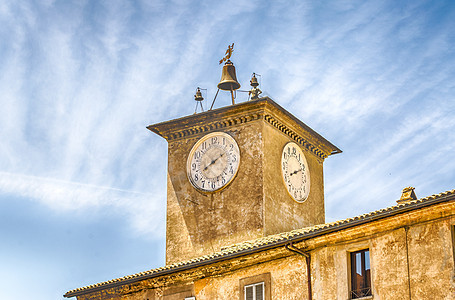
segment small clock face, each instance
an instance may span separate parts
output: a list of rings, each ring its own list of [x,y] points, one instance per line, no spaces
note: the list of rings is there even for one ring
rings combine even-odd
[[[282,152],[281,161],[282,174],[285,186],[292,198],[298,202],[304,202],[308,197],[310,189],[310,176],[307,162],[303,152],[298,144],[289,141],[285,146]]]
[[[215,192],[227,186],[234,178],[239,168],[240,156],[240,152],[236,141],[228,134],[221,132],[214,132],[202,137],[193,147],[187,160],[187,175],[192,185],[199,190],[206,192]]]

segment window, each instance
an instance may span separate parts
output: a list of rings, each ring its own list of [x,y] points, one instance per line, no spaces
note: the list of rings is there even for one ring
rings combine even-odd
[[[271,300],[271,273],[265,273],[263,274],[257,275],[245,278],[239,279],[239,300]]]
[[[244,290],[245,300],[264,300],[264,282],[244,286],[245,292]]]
[[[371,283],[370,264],[369,249],[353,252],[350,254],[351,268],[351,299],[355,299],[373,295],[371,294]]]

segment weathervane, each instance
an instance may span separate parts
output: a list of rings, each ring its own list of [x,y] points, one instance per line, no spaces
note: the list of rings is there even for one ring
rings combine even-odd
[[[228,49],[226,50],[225,57],[222,58],[219,62],[219,64],[221,64],[226,61],[229,61],[230,58],[234,50],[233,51],[234,45],[234,44],[233,42],[231,46],[228,45]]]
[[[256,76],[260,76],[259,74],[253,73],[250,82],[251,87],[252,87],[249,91],[245,90],[238,90],[241,86],[236,77],[236,73],[234,65],[230,59],[234,51],[234,43],[232,43],[227,49],[223,58],[219,62],[221,65],[224,61],[225,63],[223,67],[221,79],[217,86],[219,88],[216,92],[215,96],[211,105],[209,111],[213,108],[214,104],[220,90],[229,91],[231,94],[232,104],[235,105],[236,91],[248,93],[248,100],[256,100],[260,98],[262,91],[258,88],[259,84]],[[196,102],[195,114],[200,107],[201,112],[205,111],[204,110],[202,104],[203,99],[201,91],[204,89],[197,88],[196,93],[193,98]]]
[[[211,110],[215,102],[217,96],[220,89],[223,90],[230,91],[233,105],[235,104],[234,100],[235,98],[234,91],[240,88],[240,84],[237,80],[236,75],[234,64],[229,60],[233,52],[234,44],[233,42],[232,45],[228,45],[228,49],[227,49],[224,57],[220,60],[220,64],[225,61],[225,65],[223,66],[221,79],[218,85],[217,84],[218,89],[210,109]]]

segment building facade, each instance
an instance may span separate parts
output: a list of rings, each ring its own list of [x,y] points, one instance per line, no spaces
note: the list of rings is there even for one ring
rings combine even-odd
[[[337,222],[325,223],[324,210],[323,165],[325,158],[341,151],[269,98],[256,100],[149,126],[150,130],[167,139],[169,146],[167,217],[166,266],[159,268],[69,291],[64,297],[75,297],[79,300],[98,299],[126,299],[130,300],[225,299],[255,300],[286,299],[455,299],[454,235],[455,221],[455,190],[417,200],[412,189],[405,189],[402,197],[395,206]]]

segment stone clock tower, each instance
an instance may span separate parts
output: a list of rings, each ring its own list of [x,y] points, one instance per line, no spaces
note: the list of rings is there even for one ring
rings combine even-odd
[[[189,259],[217,251],[225,246],[273,234],[323,223],[325,223],[323,177],[323,161],[327,156],[341,152],[340,150],[269,98],[265,97],[254,101],[250,101],[148,126],[148,129],[165,138],[168,142],[167,225],[166,240],[166,264]]]

